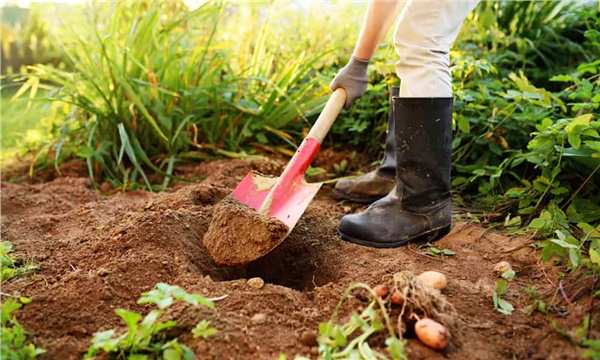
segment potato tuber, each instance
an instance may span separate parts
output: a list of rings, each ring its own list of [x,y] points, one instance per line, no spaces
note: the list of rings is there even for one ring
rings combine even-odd
[[[420,341],[427,346],[433,349],[437,350],[441,350],[445,349],[448,345],[450,341],[450,334],[448,330],[441,324],[431,319],[425,318],[419,320],[415,325],[415,332]]]
[[[442,290],[446,287],[448,282],[446,277],[444,274],[434,271],[426,271],[417,276],[418,279],[430,287],[438,290]]]
[[[373,289],[376,295],[381,298],[385,297],[389,292],[389,288],[385,285],[383,285],[379,284],[381,285],[376,285]]]

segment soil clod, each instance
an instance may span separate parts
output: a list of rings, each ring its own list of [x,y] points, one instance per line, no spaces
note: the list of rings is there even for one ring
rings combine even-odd
[[[230,266],[242,265],[262,257],[282,242],[288,233],[289,227],[279,220],[262,214],[242,203],[230,195],[214,207],[214,214],[208,230],[204,236],[203,243],[216,264]]]

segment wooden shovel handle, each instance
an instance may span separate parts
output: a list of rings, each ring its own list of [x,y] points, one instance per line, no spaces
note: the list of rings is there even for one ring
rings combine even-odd
[[[306,138],[313,138],[321,144],[344,105],[346,100],[346,91],[342,88],[336,89],[327,102],[324,108],[311,129]]]

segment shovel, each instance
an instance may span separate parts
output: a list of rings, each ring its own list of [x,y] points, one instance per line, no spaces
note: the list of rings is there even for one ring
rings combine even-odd
[[[330,97],[320,115],[311,129],[284,170],[280,177],[268,177],[252,172],[248,173],[235,189],[233,195],[236,199],[263,214],[278,219],[288,227],[287,237],[292,230],[322,185],[321,183],[307,183],[304,178],[305,172],[319,151],[321,143],[327,134],[344,105],[346,98],[346,91],[339,87]]]

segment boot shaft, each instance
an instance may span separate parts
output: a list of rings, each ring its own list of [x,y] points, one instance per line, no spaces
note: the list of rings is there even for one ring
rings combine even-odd
[[[395,129],[394,112],[393,99],[390,102],[389,114],[387,128],[385,142],[385,152],[382,164],[377,171],[378,176],[390,179],[394,179],[396,174],[396,148]],[[393,87],[391,100],[400,95],[400,87]]]
[[[450,200],[450,179],[452,135],[451,129],[452,113],[452,98],[417,98],[393,97],[395,130],[397,178],[397,195],[400,200],[402,207],[410,211],[425,212],[440,206]]]

